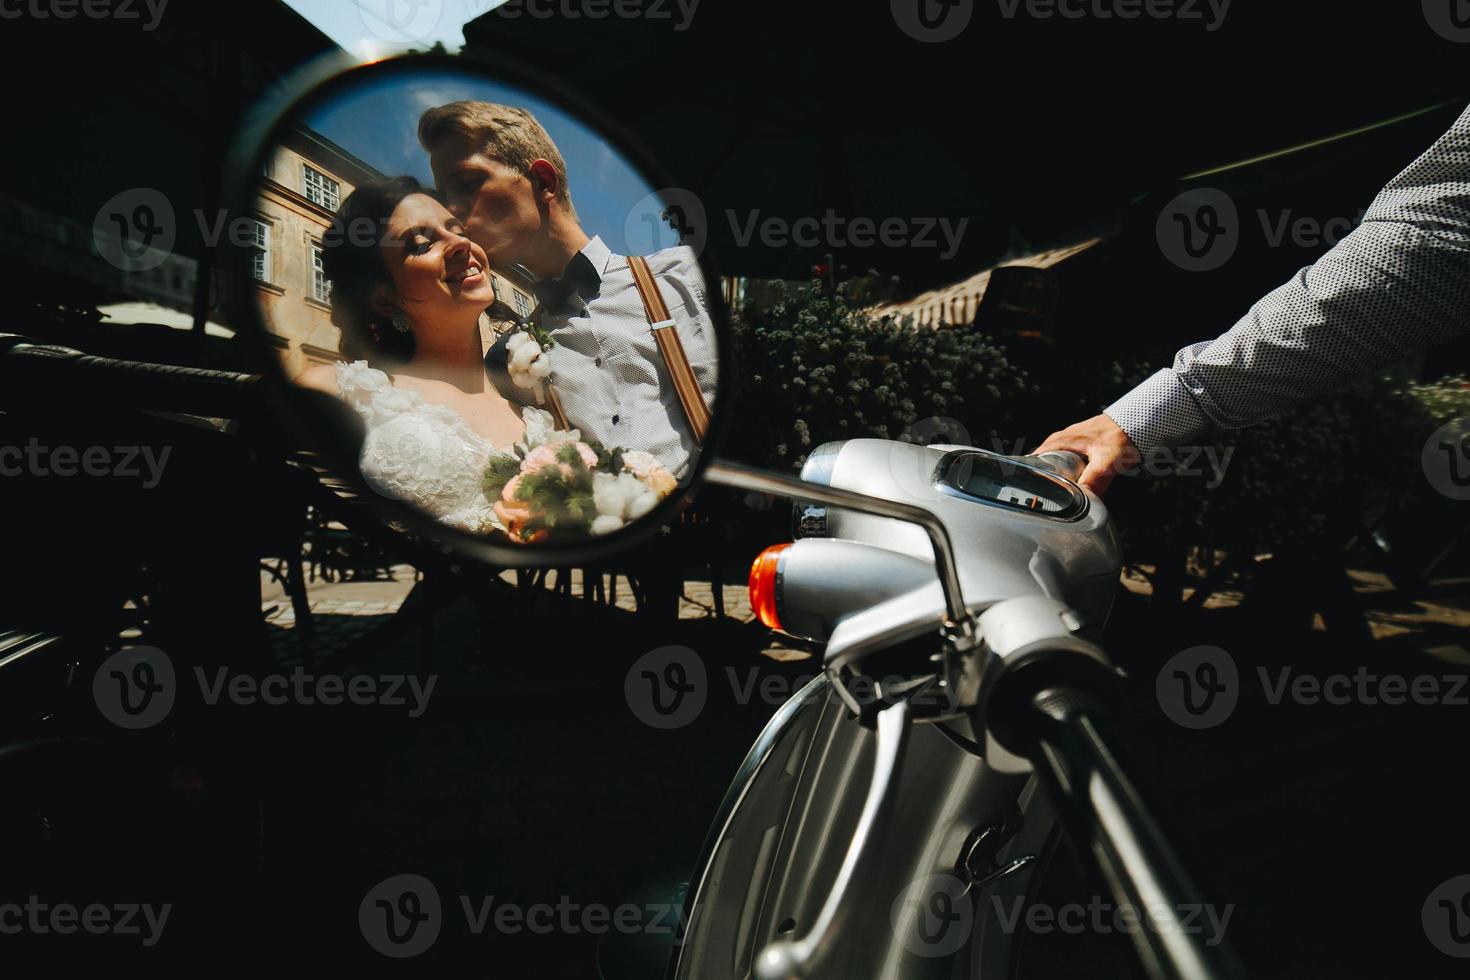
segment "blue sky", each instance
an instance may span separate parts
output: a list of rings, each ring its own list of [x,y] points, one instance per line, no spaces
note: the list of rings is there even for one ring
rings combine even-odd
[[[284,0],[287,4],[343,48],[369,60],[409,48],[427,49],[437,40],[451,51],[458,51],[464,43],[462,25],[502,4],[506,0]]]
[[[411,75],[399,74],[351,89],[307,118],[306,124],[387,175],[409,174],[432,186],[433,181],[426,156],[417,141],[417,120],[424,109],[458,99],[477,99],[525,107],[536,116],[564,156],[574,205],[587,234],[600,235],[610,248],[625,255],[630,245],[624,229],[633,228],[633,249],[645,253],[651,244],[666,245],[674,243],[673,231],[656,243],[647,242],[647,219],[641,212],[657,210],[657,205],[643,200],[654,190],[620,154],[591,130],[561,110],[522,89],[455,72],[424,72]]]
[[[678,237],[657,219],[661,207],[650,186],[624,158],[578,120],[522,89],[454,72],[426,72],[416,76],[402,75],[354,90],[309,118],[307,124],[387,175],[410,174],[432,185],[425,155],[417,142],[417,121],[424,108],[459,99],[480,99],[524,107],[536,116],[563,154],[574,204],[587,234],[598,235],[616,252],[641,255],[676,243]],[[410,48],[425,49],[438,40],[453,52],[463,45],[462,24],[501,4],[499,0],[285,0],[292,7],[340,46],[367,61]]]

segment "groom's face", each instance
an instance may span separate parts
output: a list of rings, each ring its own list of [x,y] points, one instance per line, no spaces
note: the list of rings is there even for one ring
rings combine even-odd
[[[460,141],[445,141],[431,155],[431,167],[451,213],[464,224],[467,236],[485,251],[492,269],[524,262],[529,248],[545,224],[547,214],[539,202],[535,187],[528,177]]]

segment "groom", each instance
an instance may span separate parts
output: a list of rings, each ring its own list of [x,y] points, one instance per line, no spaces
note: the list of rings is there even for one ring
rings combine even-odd
[[[539,317],[555,344],[548,353],[551,388],[568,423],[604,446],[646,450],[677,476],[681,476],[699,443],[684,402],[696,397],[712,407],[716,386],[716,346],[701,270],[692,249],[679,245],[645,257],[653,280],[635,284],[634,266],[582,229],[573,206],[563,157],[540,124],[524,109],[477,101],[458,101],[426,110],[420,118],[418,135],[449,210],[465,224],[467,236],[485,250],[492,270],[518,264],[534,275]],[[693,375],[681,398],[661,346],[654,327],[675,332]],[[487,365],[504,364],[506,338],[499,340],[487,356]],[[529,390],[515,389],[528,402]]]

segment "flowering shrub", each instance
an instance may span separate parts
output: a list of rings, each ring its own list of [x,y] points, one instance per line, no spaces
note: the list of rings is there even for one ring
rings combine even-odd
[[[749,304],[732,312],[739,363],[739,420],[725,451],[736,459],[780,469],[798,468],[812,448],[824,442],[854,437],[913,438],[913,427],[925,419],[953,418],[986,447],[994,433],[1008,430],[1013,401],[1032,391],[1024,372],[1008,361],[1004,350],[986,335],[969,328],[949,329],[876,319],[859,310],[853,300],[861,281],[844,282],[829,294],[816,279],[802,289],[779,289],[775,303],[763,306]]]
[[[858,308],[875,276],[842,284],[828,293],[817,280],[802,288],[779,290],[774,303],[736,308],[732,317],[740,372],[738,418],[725,451],[733,458],[778,469],[797,469],[815,445],[851,437],[922,438],[922,420],[946,417],[961,422],[975,445],[1010,452],[1020,437],[1029,453],[1051,429],[1092,416],[1173,357],[1173,351],[1124,352],[1127,362],[1076,356],[1064,348],[1039,350],[1037,372],[1049,376],[1043,392],[992,338],[969,326],[955,329],[873,319]],[[1372,378],[1304,404],[1281,419],[1213,436],[1215,457],[1230,459],[1223,480],[1151,475],[1116,480],[1108,497],[1133,561],[1183,545],[1201,545],[1249,555],[1286,547],[1341,540],[1385,514],[1410,509],[1432,496],[1418,459],[1424,441],[1439,424],[1470,415],[1470,386],[1460,377],[1422,384]]]
[[[1386,515],[1415,507],[1434,497],[1419,460],[1424,440],[1443,422],[1470,414],[1470,391],[1458,378],[1417,385],[1382,376],[1365,380],[1307,402],[1285,416],[1239,430],[1213,433],[1208,447],[1219,459],[1230,453],[1224,477],[1214,487],[1201,477],[1143,476],[1116,480],[1107,500],[1123,532],[1126,552],[1132,560],[1150,560],[1147,556],[1180,543],[1220,549],[1243,556],[1316,545],[1335,546]],[[1120,385],[1097,393],[1091,404],[1106,404],[1154,371],[1152,365],[1139,364],[1131,370],[1119,370]]]

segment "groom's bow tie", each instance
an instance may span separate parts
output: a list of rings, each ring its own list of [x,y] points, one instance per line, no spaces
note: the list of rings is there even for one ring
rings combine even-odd
[[[539,281],[531,287],[542,307],[553,309],[565,306],[574,295],[581,295],[593,292],[600,283],[600,277],[591,261],[584,253],[577,252],[561,275]]]

